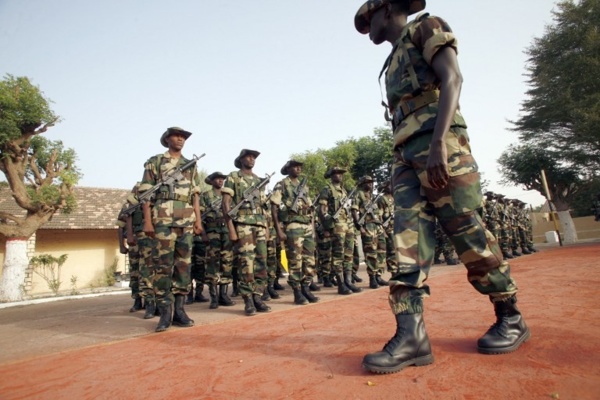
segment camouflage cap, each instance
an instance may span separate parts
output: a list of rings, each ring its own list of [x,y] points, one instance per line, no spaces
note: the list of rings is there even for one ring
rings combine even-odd
[[[366,175],[359,178],[359,179],[357,184],[360,185],[365,184],[363,183],[373,182],[373,178],[370,176]]]
[[[288,175],[289,173],[288,168],[290,168],[294,166],[303,166],[303,163],[299,161],[295,160],[292,159],[292,160],[287,161],[285,165],[281,168],[280,173],[283,175]]]
[[[494,197],[493,196],[495,195],[494,192],[490,191],[488,191],[483,194],[486,196]]]
[[[369,33],[371,16],[375,11],[384,6],[398,1],[400,0],[368,0],[360,7],[355,16],[354,23],[357,31],[363,34]],[[426,0],[410,0],[409,11],[409,16],[425,9],[426,4]]]
[[[193,134],[179,127],[170,127],[163,133],[160,139],[160,142],[164,147],[168,147],[166,140],[167,137],[175,133],[182,133],[186,140]]]
[[[242,149],[238,157],[234,160],[234,164],[236,168],[241,168],[242,166],[240,160],[245,156],[249,154],[251,154],[255,156],[256,159],[260,154],[261,153],[255,150],[246,149]]]
[[[210,185],[212,185],[212,181],[217,178],[227,179],[227,175],[224,174],[219,171],[216,171],[212,173],[205,178],[204,182]]]
[[[347,172],[347,170],[339,167],[331,167],[325,172],[324,177],[324,178],[329,179],[335,173],[341,173],[343,174]]]

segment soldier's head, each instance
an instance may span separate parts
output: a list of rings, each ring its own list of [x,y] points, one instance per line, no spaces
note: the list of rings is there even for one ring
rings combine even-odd
[[[329,169],[328,169],[324,176],[327,179],[331,179],[331,182],[337,184],[341,183],[343,174],[347,172],[345,169],[338,167],[333,167]]]
[[[371,191],[373,187],[373,179],[371,176],[365,175],[359,179],[358,184],[360,187],[366,191]]]
[[[377,45],[386,41],[392,41],[390,34],[393,29],[401,28],[401,26],[393,23],[396,16],[400,15],[405,24],[406,17],[423,10],[426,4],[426,0],[368,0],[360,7],[355,16],[354,20],[355,28],[362,34],[369,34],[370,39]]]
[[[179,127],[170,127],[163,133],[160,139],[160,143],[165,147],[169,148],[169,149],[173,148],[177,150],[181,150],[185,143],[185,141],[193,134]]]
[[[302,172],[303,163],[292,159],[292,160],[287,161],[285,165],[282,167],[280,171],[282,175],[288,175],[293,178],[297,178]]]
[[[491,191],[486,191],[484,195],[486,196],[487,200],[491,200],[495,198],[495,194]]]
[[[217,189],[221,189],[227,176],[219,171],[215,171],[209,175],[205,178],[205,183],[206,183],[212,186]]]
[[[242,149],[238,157],[234,161],[235,168],[251,170],[254,167],[256,159],[261,153],[255,150],[246,149]]]
[[[499,202],[503,204],[505,203],[504,195],[500,194],[496,194],[495,197],[497,200]]]
[[[388,194],[391,193],[391,179],[390,181],[389,179],[384,182],[378,187],[378,191]]]

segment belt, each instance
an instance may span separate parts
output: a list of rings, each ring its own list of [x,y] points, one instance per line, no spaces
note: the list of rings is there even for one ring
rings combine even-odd
[[[205,223],[205,228],[214,228],[226,226],[224,220],[214,220],[216,221],[206,222]]]
[[[185,202],[187,203],[189,199],[189,197],[184,195],[175,194],[163,193],[159,193],[156,197],[156,199],[165,200],[173,200]]]
[[[424,92],[417,96],[405,101],[401,101],[394,112],[393,118],[393,122],[394,126],[398,126],[398,124],[411,114],[417,110],[429,104],[434,103],[439,101],[439,90],[433,90]]]
[[[289,215],[290,217],[297,216],[308,216],[312,215],[312,210],[308,208],[306,209],[301,209],[296,212],[290,210]]]
[[[242,209],[238,210],[238,215],[261,215],[263,214],[262,209]]]

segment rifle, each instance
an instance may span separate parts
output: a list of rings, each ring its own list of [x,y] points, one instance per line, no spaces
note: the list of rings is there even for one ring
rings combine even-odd
[[[229,209],[228,215],[230,218],[235,220],[239,210],[245,202],[249,202],[253,203],[257,193],[262,188],[269,182],[271,177],[276,173],[274,171],[271,175],[267,174],[265,178],[258,183],[250,187],[244,191],[242,200],[235,205],[230,211]]]
[[[214,211],[217,212],[221,208],[222,202],[222,197],[219,197],[213,201],[209,206],[205,213],[203,213],[201,217],[201,221],[204,222],[208,214],[209,213]]]
[[[348,209],[349,208],[352,200],[358,188],[359,187],[355,187],[350,193],[349,195],[342,199],[340,206],[332,216],[333,220],[337,221],[342,210],[347,210],[345,211],[349,212]]]
[[[377,202],[382,195],[382,193],[379,193],[376,197],[371,199],[371,200],[365,207],[365,212],[361,217],[358,222],[358,225],[362,226],[363,224],[364,226],[365,219],[368,214],[374,215],[374,210],[377,205]]]
[[[295,192],[295,197],[290,209],[296,213],[298,212],[298,210],[299,200],[302,199],[307,203],[310,208],[312,204],[305,189],[307,181],[307,177],[305,176],[302,180],[300,184],[297,188]]]
[[[164,185],[168,186],[170,193],[172,193],[174,184],[184,179],[182,172],[186,170],[196,163],[200,159],[206,155],[204,153],[199,156],[193,155],[192,159],[183,165],[172,170],[166,172],[161,176],[161,181],[144,192],[140,195],[138,195],[138,204],[133,205],[121,211],[119,218],[124,217],[131,216],[136,209],[152,199],[155,193]]]
[[[393,212],[383,223],[382,226],[385,230],[388,227],[389,223],[393,220],[394,216]]]

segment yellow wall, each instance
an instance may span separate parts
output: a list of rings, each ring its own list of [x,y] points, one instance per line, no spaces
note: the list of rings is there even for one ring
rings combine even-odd
[[[600,238],[600,222],[596,222],[593,216],[589,216],[587,217],[581,217],[573,219],[577,233],[578,240],[595,239]],[[554,223],[551,221],[545,221],[542,216],[548,214],[535,214],[535,222],[533,226],[534,243],[543,243],[546,241],[545,232],[556,230]],[[562,235],[562,233],[559,220],[557,224]]]
[[[47,254],[58,257],[65,253],[69,257],[62,267],[61,276],[62,284],[60,290],[71,290],[71,276],[77,276],[77,289],[88,288],[92,285],[98,286],[101,278],[103,277],[104,269],[112,264],[115,257],[118,257],[117,271],[126,272],[126,256],[119,254],[117,234],[115,230],[38,230],[36,234],[36,249],[34,255]],[[45,281],[38,274],[33,274],[33,289],[28,293],[32,295],[50,292]],[[0,244],[0,259],[4,261],[5,243],[3,240]]]

